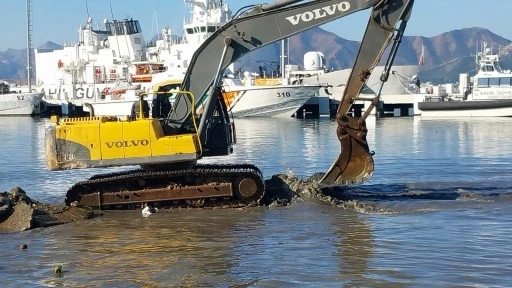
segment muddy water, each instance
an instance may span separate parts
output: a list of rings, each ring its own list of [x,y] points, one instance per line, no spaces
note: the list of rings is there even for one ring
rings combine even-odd
[[[317,199],[305,199],[286,207],[219,210],[185,210],[161,211],[144,219],[139,211],[109,212],[99,219],[38,230],[0,235],[0,287],[30,287],[53,286],[80,287],[228,287],[233,286],[248,287],[399,287],[422,286],[432,287],[461,286],[508,287],[512,281],[512,253],[509,248],[512,229],[512,142],[507,139],[512,133],[511,119],[433,120],[404,118],[369,121],[369,144],[375,152],[376,171],[371,181],[366,185],[345,189],[342,204],[335,206]],[[327,169],[339,148],[334,132],[335,123],[327,120],[308,121],[265,119],[239,119],[237,123],[238,141],[234,155],[209,161],[235,161],[256,163],[267,178],[276,173],[289,171],[301,177]],[[45,122],[26,118],[1,118],[0,191],[21,185],[35,200],[62,203],[65,189],[73,183],[104,170],[49,172],[44,170],[42,147]],[[53,267],[62,263],[64,272],[59,278],[54,275]],[[28,250],[18,250],[18,245],[28,244]]]

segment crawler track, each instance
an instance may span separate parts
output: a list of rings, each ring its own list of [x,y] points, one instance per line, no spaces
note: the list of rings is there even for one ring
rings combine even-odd
[[[79,182],[69,189],[66,196],[66,204],[90,207],[98,207],[102,209],[132,209],[140,207],[142,203],[151,203],[156,206],[165,207],[238,207],[258,205],[264,193],[265,188],[261,172],[256,166],[249,164],[232,164],[226,165],[204,164],[182,169],[157,171],[148,171],[140,169],[106,174],[96,175],[85,181]]]

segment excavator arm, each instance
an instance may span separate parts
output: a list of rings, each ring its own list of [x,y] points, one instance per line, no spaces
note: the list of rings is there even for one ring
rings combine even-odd
[[[357,100],[361,89],[371,74],[373,68],[377,65],[395,34],[396,38],[386,65],[388,74],[399,45],[400,40],[411,12],[414,0],[322,0],[305,2],[304,0],[284,0],[269,4],[256,6],[250,11],[231,21],[219,29],[203,43],[195,53],[185,76],[181,89],[192,92],[197,97],[195,110],[203,111],[199,126],[199,134],[204,148],[209,146],[208,139],[216,139],[207,136],[211,122],[219,122],[210,120],[216,106],[221,100],[218,91],[222,73],[229,65],[248,53],[256,49],[303,31],[372,7],[368,25],[338,110],[336,117],[338,124],[337,135],[341,143],[341,154],[320,182],[325,185],[344,185],[364,182],[372,176],[374,167],[366,139],[367,132],[365,120],[379,98],[372,99],[373,103],[361,119],[356,119],[348,115],[352,103]],[[173,112],[169,117],[168,125],[178,129],[183,129],[185,125],[191,126],[192,105],[190,97],[181,94],[176,100]],[[224,123],[229,123],[229,118],[225,114]],[[382,80],[387,80],[387,76],[383,75]],[[394,27],[401,21],[399,28]]]

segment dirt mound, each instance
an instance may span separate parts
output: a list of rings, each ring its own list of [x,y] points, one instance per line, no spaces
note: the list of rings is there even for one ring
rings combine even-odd
[[[303,201],[308,198],[319,200],[327,204],[349,210],[361,213],[389,213],[387,211],[377,208],[374,204],[360,201],[351,197],[351,193],[345,193],[342,187],[320,187],[318,183],[323,176],[322,172],[314,174],[310,177],[303,179],[297,177],[290,173],[286,174],[274,174],[272,178],[265,181],[266,189],[265,195],[262,201],[263,205],[271,207],[287,206],[297,201]]]
[[[28,197],[25,191],[18,187],[16,187],[7,192],[0,193],[0,232],[4,232],[23,231],[40,227],[45,227],[79,221],[92,218],[99,214],[90,210],[76,207],[69,207],[61,205],[51,205],[42,203],[35,201]]]

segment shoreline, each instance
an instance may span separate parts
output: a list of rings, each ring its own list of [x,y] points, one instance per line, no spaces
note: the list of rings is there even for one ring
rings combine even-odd
[[[16,187],[7,192],[0,193],[0,233],[7,232],[17,232],[87,220],[103,216],[102,210],[70,206],[62,204],[47,204],[32,200],[20,187]],[[320,188],[317,183],[322,176],[320,172],[306,179],[302,179],[290,174],[276,174],[265,180],[265,192],[257,207],[265,206],[269,209],[286,206],[309,199],[322,202],[329,205],[357,212],[372,213],[385,213],[390,212],[378,209],[372,204],[363,202],[349,193],[344,193],[341,187],[332,187]],[[212,208],[195,208],[190,207],[177,209],[214,209]],[[219,209],[240,209],[238,208],[227,208],[219,207]]]

